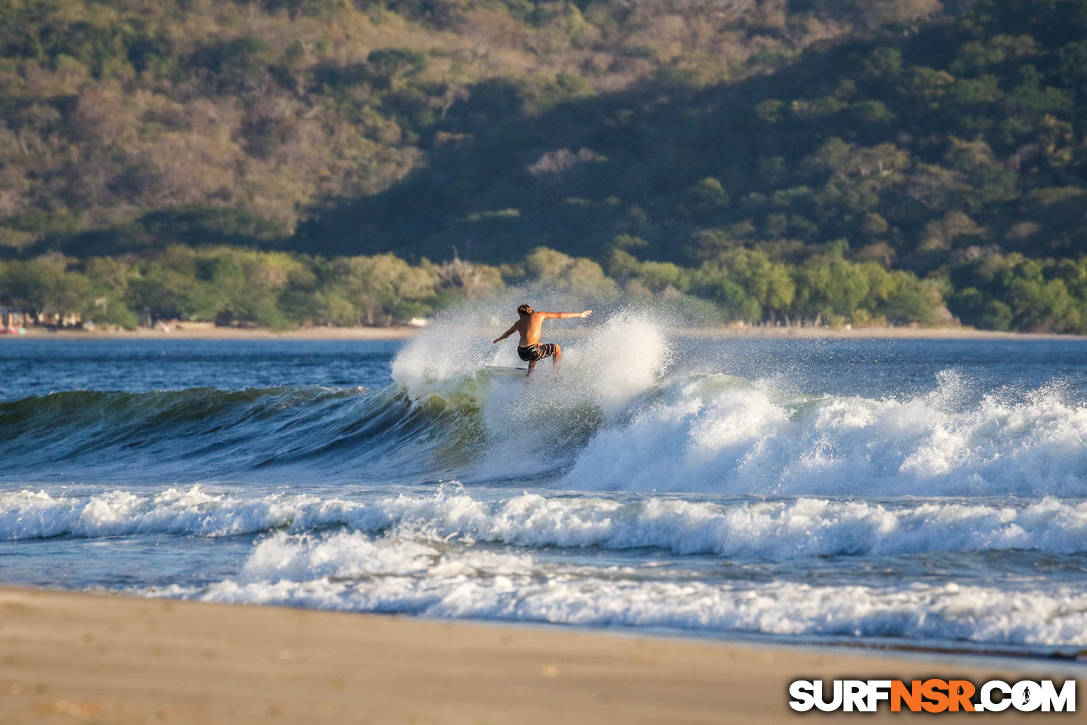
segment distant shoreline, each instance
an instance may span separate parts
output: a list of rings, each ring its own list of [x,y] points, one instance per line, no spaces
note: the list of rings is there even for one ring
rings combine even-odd
[[[406,326],[388,327],[317,327],[278,331],[267,328],[241,328],[208,326],[197,324],[182,325],[168,331],[152,328],[142,328],[135,330],[99,330],[27,328],[26,335],[0,335],[0,339],[63,339],[67,340],[130,339],[134,340],[145,339],[163,340],[170,339],[225,339],[248,340],[274,339],[289,340],[398,340],[413,337],[420,329]]]
[[[1085,335],[1050,333],[1029,333],[1005,331],[983,330],[967,327],[940,327],[934,328],[916,327],[866,327],[853,329],[822,327],[758,327],[754,326],[738,327],[693,328],[684,334],[691,337],[704,337],[708,339],[729,338],[784,338],[807,339],[861,339],[870,338],[893,339],[993,339],[1020,340],[1087,340]]]
[[[25,335],[0,335],[0,341],[21,339],[106,340],[165,340],[169,339],[214,340],[403,340],[416,336],[422,329],[408,326],[384,327],[317,327],[280,331],[263,328],[244,328],[218,327],[204,323],[184,323],[167,331],[150,328],[134,330],[96,330],[28,328]],[[681,336],[709,339],[755,338],[791,339],[964,339],[1017,340],[1087,340],[1087,336],[1051,333],[1029,333],[981,330],[965,327],[866,327],[862,328],[800,327],[718,326],[687,328]],[[583,330],[565,329],[554,334],[563,337],[581,337]],[[481,330],[481,335],[486,337],[489,331]]]

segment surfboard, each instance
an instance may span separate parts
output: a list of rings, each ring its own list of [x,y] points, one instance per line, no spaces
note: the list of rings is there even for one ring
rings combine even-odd
[[[527,367],[514,367],[504,366],[488,365],[483,368],[493,374],[510,375],[519,375],[524,376],[528,371]]]

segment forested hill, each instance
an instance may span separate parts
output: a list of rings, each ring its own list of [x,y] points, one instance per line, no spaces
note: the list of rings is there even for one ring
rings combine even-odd
[[[0,253],[25,259],[56,250],[77,258],[160,253],[171,244],[256,246],[330,257],[392,252],[411,262],[459,257],[481,263],[520,263],[537,246],[592,258],[614,279],[651,292],[666,288],[713,299],[740,318],[789,316],[801,283],[850,286],[840,270],[867,268],[867,295],[877,267],[911,281],[914,297],[945,302],[960,319],[980,326],[1080,331],[1087,330],[1087,0],[580,0],[574,3],[521,0],[273,0],[249,4],[202,0],[0,0]],[[753,268],[766,278],[791,274],[793,291],[777,299]],[[930,322],[932,314],[902,309],[888,316]],[[848,318],[854,310],[844,302],[825,311]]]

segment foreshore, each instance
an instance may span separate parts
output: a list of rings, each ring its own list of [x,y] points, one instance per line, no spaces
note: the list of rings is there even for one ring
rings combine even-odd
[[[183,323],[179,325],[154,328],[140,328],[136,330],[112,329],[53,329],[38,327],[26,328],[25,334],[2,335],[0,340],[33,339],[95,340],[100,339],[145,339],[164,340],[171,339],[304,340],[398,340],[412,337],[419,332],[419,328],[405,326],[383,327],[317,327],[280,331],[264,328],[220,327],[204,323]]]
[[[468,723],[776,723],[808,717],[788,709],[788,683],[794,679],[860,678],[1005,680],[1073,677],[1067,668],[1019,665],[1002,660],[857,654],[824,648],[778,647],[490,624],[479,624],[262,606],[214,604],[0,586],[0,724],[81,721],[99,723]],[[881,720],[911,716],[883,710],[874,716]],[[1026,718],[1013,711],[1002,713],[1006,721]]]
[[[105,330],[27,328],[25,334],[0,335],[0,340],[35,339],[91,340],[106,339],[210,339],[253,340],[399,340],[410,339],[421,332],[421,328],[405,326],[383,327],[316,327],[282,331],[260,328],[219,327],[206,323],[184,323],[167,328],[141,328],[137,330]],[[992,331],[963,327],[867,327],[857,328],[835,327],[714,326],[685,328],[680,332],[681,336],[708,339],[744,338],[851,339],[879,338],[888,339],[982,339],[1005,340],[1087,340],[1087,336],[1078,335]],[[587,333],[584,329],[567,328],[558,333],[565,337],[580,337]],[[480,335],[486,337],[495,330],[481,328]]]

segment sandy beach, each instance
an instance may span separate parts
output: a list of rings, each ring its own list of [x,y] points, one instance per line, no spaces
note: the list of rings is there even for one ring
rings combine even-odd
[[[38,327],[26,328],[26,334],[0,336],[0,340],[35,339],[156,339],[229,339],[252,340],[275,339],[317,340],[394,340],[410,338],[419,332],[419,328],[406,326],[390,327],[317,327],[283,331],[260,328],[219,327],[209,323],[184,323],[164,328],[140,328],[136,330],[110,329],[68,329],[54,330]]]
[[[806,717],[788,710],[787,685],[794,678],[954,676],[979,681],[993,677],[1038,679],[1048,673],[1036,663],[1025,673],[1005,661],[925,658],[637,636],[250,606],[213,604],[7,587],[0,588],[0,723],[80,722],[97,723],[601,723],[774,723]],[[1056,680],[1072,677],[1066,668],[1053,667]],[[1005,722],[1025,718],[1002,712]],[[883,711],[876,717],[910,717]]]

